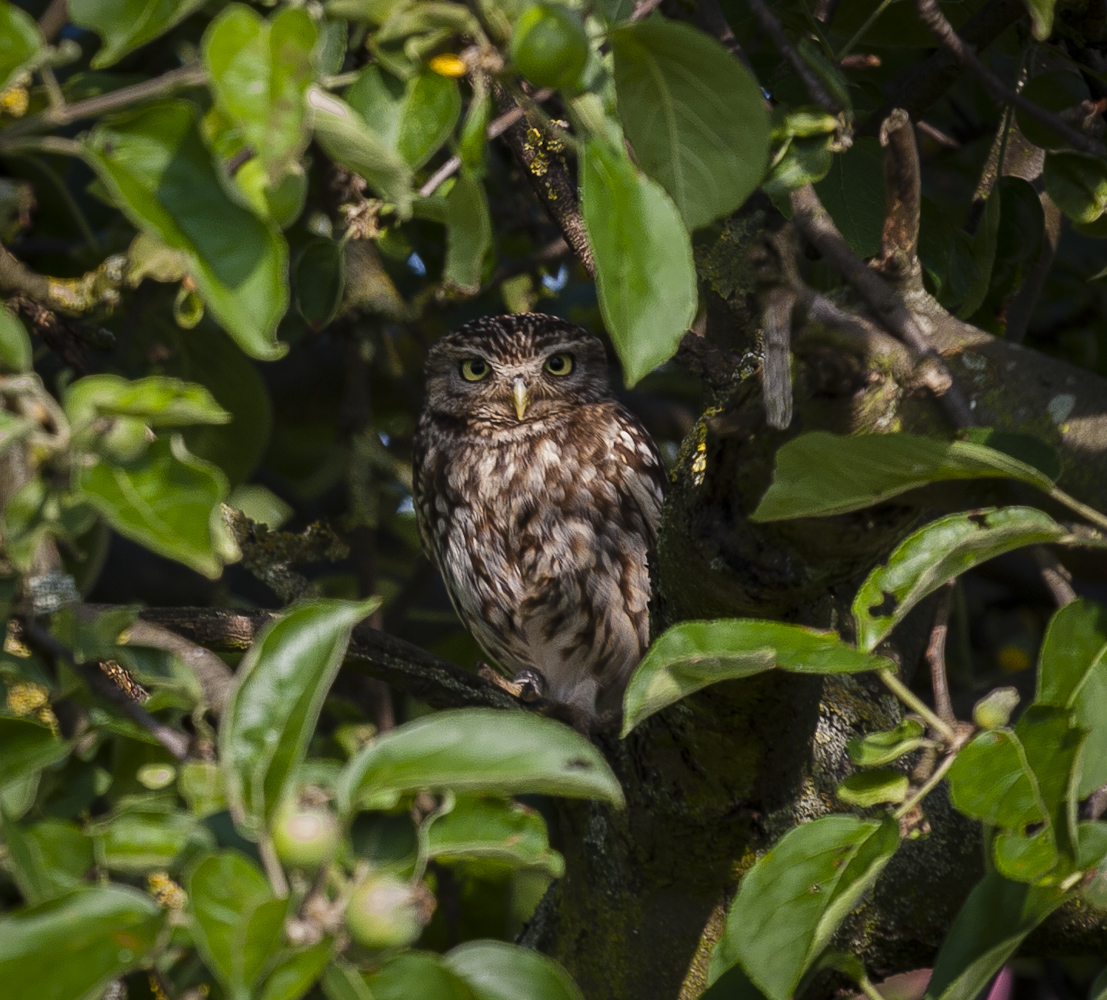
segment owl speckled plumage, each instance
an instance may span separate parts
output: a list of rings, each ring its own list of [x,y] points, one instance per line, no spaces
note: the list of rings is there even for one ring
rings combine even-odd
[[[648,645],[649,558],[656,544],[664,480],[661,458],[648,432],[611,394],[603,343],[577,326],[549,315],[525,314],[480,319],[447,334],[428,352],[427,397],[414,442],[414,505],[425,548],[442,575],[456,610],[479,643],[510,677],[540,677],[542,693],[585,729],[607,725],[619,717],[624,686]]]

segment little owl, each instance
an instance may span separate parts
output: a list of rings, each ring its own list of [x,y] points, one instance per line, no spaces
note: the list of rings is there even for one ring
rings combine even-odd
[[[427,396],[414,441],[414,503],[423,544],[444,579],[455,609],[476,639],[525,693],[544,695],[582,729],[608,725],[620,715],[623,689],[648,645],[649,557],[656,543],[664,479],[660,456],[645,428],[612,396],[602,342],[578,327],[550,315],[526,314],[477,319],[446,335],[431,349],[426,364]]]

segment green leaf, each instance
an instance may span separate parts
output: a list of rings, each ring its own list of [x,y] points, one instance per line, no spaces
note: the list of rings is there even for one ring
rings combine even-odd
[[[612,49],[619,116],[643,170],[669,193],[690,231],[738,208],[759,185],[768,163],[769,121],[760,87],[744,67],[717,40],[687,24],[654,18],[616,28],[607,35]]]
[[[345,286],[345,245],[326,238],[317,238],[307,243],[296,260],[294,275],[297,307],[301,315],[312,329],[318,331],[330,323],[336,315],[341,305]]]
[[[314,134],[322,149],[340,165],[361,176],[381,196],[394,204],[400,219],[410,216],[412,197],[412,172],[410,166],[346,103],[316,87],[308,90],[308,104],[314,111]]]
[[[33,997],[37,1000],[72,1000],[94,995],[111,980],[134,968],[142,968],[157,940],[164,916],[155,902],[140,891],[117,884],[84,888],[33,907],[0,916],[0,978],[6,992],[13,997]]]
[[[226,478],[218,468],[193,456],[187,451],[178,433],[167,440],[163,437],[152,443],[144,455],[131,463],[115,464],[102,460],[79,471],[77,486],[80,494],[121,534],[167,557],[183,563],[213,579],[220,575],[222,564],[229,553],[218,506],[228,492]]]
[[[885,211],[883,155],[877,139],[870,137],[860,137],[846,152],[834,156],[830,172],[814,185],[820,199],[853,251],[863,258],[872,257],[880,251]]]
[[[653,643],[629,682],[624,699],[623,736],[647,717],[705,686],[724,680],[747,677],[776,667],[794,673],[850,673],[892,667],[891,661],[860,652],[832,632],[776,622],[726,618],[718,621],[686,622],[669,628]]]
[[[838,786],[836,792],[838,799],[848,806],[866,808],[886,803],[899,804],[906,800],[909,784],[908,776],[892,770],[883,768],[869,771],[858,772],[846,778]]]
[[[195,817],[187,813],[177,812],[148,812],[127,810],[90,828],[93,837],[98,863],[105,868],[126,874],[135,874],[171,868],[179,855],[192,844],[202,844],[210,839]]]
[[[859,590],[853,604],[853,612],[857,625],[857,644],[860,649],[869,651],[879,644],[919,601],[947,582],[979,564],[1009,551],[1030,545],[1057,541],[1069,535],[1067,529],[1039,510],[1027,507],[985,508],[986,509],[947,516],[925,526],[900,543],[884,564],[871,572]]]
[[[926,1000],[958,1000],[978,996],[1027,935],[1066,899],[1066,895],[1054,887],[1036,887],[1008,880],[995,872],[989,872],[974,888],[953,922],[940,949],[932,976],[925,995]]]
[[[1086,225],[1098,220],[1107,208],[1107,165],[1102,158],[1072,151],[1047,152],[1044,163],[1042,177],[1046,191],[1064,214],[1078,223]]]
[[[411,1000],[416,997],[438,1000],[482,1000],[469,986],[467,982],[449,968],[442,956],[424,952],[408,951],[390,960],[378,971],[367,977],[367,985],[373,1000]]]
[[[69,0],[70,17],[75,24],[92,29],[100,35],[104,44],[92,60],[92,69],[100,69],[112,65],[129,52],[146,44],[161,35],[202,6],[204,0]]]
[[[20,373],[30,371],[32,367],[33,351],[26,329],[20,319],[0,303],[0,372]],[[0,39],[3,39],[3,14],[4,8],[0,6]],[[0,73],[2,73],[2,64],[0,64]],[[0,41],[1,48],[4,41]]]
[[[401,81],[374,64],[364,69],[344,95],[346,102],[359,113],[371,129],[413,169],[423,166],[451,135],[460,117],[462,103],[457,81],[424,68],[405,81]]]
[[[789,831],[744,877],[728,913],[726,928],[711,957],[708,976],[711,983],[738,962],[770,1000],[790,1000],[805,971],[819,958],[841,921],[870,888],[899,845],[898,822],[889,815],[879,822],[862,820],[849,815],[837,814],[822,817]]]
[[[8,814],[0,802],[0,832],[7,851],[5,867],[27,903],[37,904],[79,888],[94,862],[92,842],[75,823],[56,819],[46,819],[30,825],[21,824]]]
[[[215,317],[246,353],[262,360],[275,360],[287,350],[275,340],[276,326],[288,306],[287,247],[276,226],[267,224],[227,196],[196,126],[194,106],[181,100],[153,105],[98,125],[85,142],[85,157],[133,225],[184,254],[199,294]]]
[[[1030,15],[1033,35],[1040,42],[1046,41],[1052,33],[1055,0],[1025,0],[1026,7]]]
[[[270,956],[279,946],[289,901],[274,898],[271,888],[262,873],[246,858],[234,851],[224,851],[204,858],[194,870],[188,884],[189,905],[194,918],[193,936],[203,959],[231,995],[239,994],[253,986]]]
[[[46,726],[30,720],[0,717],[0,744],[3,748],[0,758],[0,789],[63,759],[67,756],[71,745],[61,739]]]
[[[257,831],[286,794],[289,782],[304,759],[323,701],[342,661],[353,626],[372,611],[378,600],[362,602],[323,600],[301,604],[261,631],[237,671],[237,682],[221,720],[220,735],[221,758],[230,802],[237,821]]]
[[[1087,83],[1074,67],[1038,73],[1026,83],[1021,92],[1026,99],[1046,110],[1056,114],[1076,107],[1091,96]],[[1016,115],[1019,129],[1030,142],[1046,150],[1064,149],[1068,146],[1067,141],[1047,125],[1030,116],[1021,108],[1016,108]]]
[[[337,960],[327,964],[322,974],[321,985],[327,1000],[378,1000],[370,990],[365,980],[357,969],[345,962]]]
[[[0,0],[0,92],[12,84],[22,69],[34,61],[45,43],[34,19],[18,7],[4,0]],[[2,341],[3,337],[0,332],[0,364],[3,358]]]
[[[303,10],[285,8],[268,23],[249,7],[236,3],[228,5],[211,23],[204,37],[203,54],[217,106],[242,129],[242,136],[265,166],[270,186],[275,186],[299,157],[308,142],[306,94],[313,77],[312,52],[318,36],[315,24]]]
[[[333,941],[327,938],[311,946],[281,956],[267,977],[258,1000],[300,1000],[320,977],[329,960],[334,949]]]
[[[995,449],[966,441],[947,442],[904,433],[844,437],[817,431],[799,435],[778,449],[773,481],[750,519],[764,521],[839,514],[876,505],[913,488],[940,481],[997,477],[1014,478],[1049,492],[1054,483],[1035,468]]]
[[[1077,798],[1082,800],[1107,783],[1107,608],[1084,599],[1078,599],[1057,611],[1050,621],[1040,650],[1036,702],[1043,704],[1065,707],[1073,712],[1077,724],[1088,731]]]
[[[597,799],[622,806],[624,797],[618,782],[602,755],[589,741],[565,725],[527,713],[484,709],[467,709],[440,712],[403,725],[376,738],[346,764],[337,786],[339,809],[348,814],[373,794],[430,789],[450,789],[462,792],[492,792],[505,795],[535,793]]]
[[[161,376],[152,376],[132,381],[110,374],[84,376],[70,384],[65,391],[64,404],[67,415],[72,425],[90,423],[105,415],[138,417],[151,427],[180,426],[195,424],[225,424],[231,420],[231,414],[222,408],[204,386]]]
[[[428,856],[447,862],[455,860],[487,859],[516,866],[541,867],[555,879],[565,873],[562,855],[549,847],[546,824],[540,813],[530,807],[510,801],[461,797],[451,812],[433,822],[428,832]]]
[[[925,727],[916,719],[905,719],[892,730],[872,733],[860,738],[850,739],[848,746],[848,751],[851,762],[858,767],[870,767],[886,765],[913,751],[925,743]]]
[[[443,272],[443,280],[446,285],[467,294],[475,294],[480,290],[484,259],[492,243],[492,228],[483,184],[473,173],[463,168],[447,198],[446,235],[446,257]]]
[[[830,148],[831,136],[817,135],[812,137],[798,137],[789,140],[781,153],[774,158],[773,165],[762,187],[765,193],[773,199],[783,199],[783,207],[778,201],[778,209],[786,210],[788,193],[809,183],[819,183],[829,174],[834,164],[835,157]]]
[[[694,317],[698,302],[696,280],[689,237],[675,205],[661,187],[637,170],[623,150],[612,149],[599,139],[589,140],[581,159],[581,208],[589,242],[594,254],[601,312],[623,367],[627,384],[632,385],[659,364],[671,357]]]
[[[958,307],[957,316],[964,319],[974,314],[984,301],[991,284],[997,248],[997,236],[1001,215],[1002,197],[999,188],[995,187],[989,194],[985,202],[984,210],[972,239],[972,256],[976,268],[975,279],[966,292],[965,297]]]
[[[497,941],[472,941],[455,948],[444,956],[444,965],[469,984],[477,1000],[582,1000],[582,994],[562,967],[552,959],[533,950]]]

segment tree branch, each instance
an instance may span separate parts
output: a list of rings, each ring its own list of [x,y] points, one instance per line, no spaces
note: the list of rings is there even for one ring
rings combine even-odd
[[[28,268],[5,248],[0,245],[0,295],[23,295],[50,309],[72,314],[84,313],[100,305],[115,306],[120,300],[118,288],[122,285],[127,257],[122,254],[111,255],[96,268],[77,278],[55,278],[38,274]]]
[[[785,32],[781,23],[768,7],[764,0],[749,0],[749,6],[762,27],[802,81],[813,101],[829,114],[838,115],[842,110],[829,94],[793,45]]]
[[[922,287],[922,270],[917,254],[920,218],[921,178],[914,129],[907,112],[896,108],[881,125],[880,142],[885,149],[884,166],[886,209],[882,235],[882,252],[877,267],[885,277],[904,290],[916,290]]]

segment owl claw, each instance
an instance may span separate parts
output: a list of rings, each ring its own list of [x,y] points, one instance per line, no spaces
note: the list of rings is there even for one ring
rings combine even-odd
[[[539,672],[529,668],[525,668],[517,673],[512,683],[518,687],[517,697],[521,700],[528,703],[534,703],[544,698],[545,690],[545,680]]]

